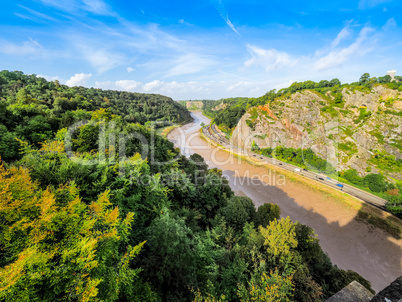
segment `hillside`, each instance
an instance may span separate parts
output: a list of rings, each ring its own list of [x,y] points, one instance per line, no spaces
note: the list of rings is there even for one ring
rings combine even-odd
[[[253,107],[241,118],[232,134],[232,140],[242,147],[250,149],[253,143],[260,148],[282,146],[288,148],[304,149],[311,148],[315,154],[331,163],[338,171],[353,169],[357,170],[360,175],[364,176],[370,173],[384,172],[387,176],[402,180],[402,140],[400,136],[402,129],[402,93],[379,85],[367,91],[362,91],[345,88],[341,91],[341,102],[335,105],[335,97],[331,93],[321,94],[311,90],[305,90],[294,93],[289,97],[279,98],[263,106]]]
[[[272,90],[260,98],[232,99],[207,102],[204,106],[204,115],[213,116],[213,120],[234,144],[246,149],[251,149],[269,157],[274,157],[301,167],[318,171],[375,194],[387,200],[387,209],[398,217],[402,218],[402,140],[400,134],[402,130],[402,84],[401,77],[395,77],[398,82],[390,82],[390,76],[370,78],[369,74],[363,74],[359,82],[342,85],[338,79],[316,83],[312,81],[296,82],[289,87],[278,91]]]
[[[18,151],[19,145],[15,138],[26,141],[38,147],[39,143],[54,137],[55,133],[60,129],[71,125],[78,121],[90,119],[92,112],[102,108],[106,109],[112,114],[120,116],[125,122],[144,124],[151,121],[155,121],[180,123],[191,119],[189,111],[170,98],[163,95],[134,93],[122,91],[104,90],[92,88],[76,87],[69,87],[61,84],[57,81],[48,81],[35,75],[26,75],[19,71],[12,72],[4,70],[0,72],[0,157],[7,161],[19,159],[21,157]]]

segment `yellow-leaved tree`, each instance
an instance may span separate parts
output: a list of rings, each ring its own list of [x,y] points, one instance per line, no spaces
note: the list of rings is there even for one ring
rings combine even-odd
[[[118,207],[112,208],[108,196],[108,191],[101,194],[98,199],[87,206],[79,199],[79,191],[73,182],[55,189],[41,190],[38,184],[32,181],[27,169],[13,167],[8,170],[0,163],[0,300],[5,301],[117,301],[122,294],[130,295],[133,290],[138,270],[130,268],[129,263],[140,251],[145,241],[133,247],[127,244],[134,213],[129,213],[123,220],[119,216]]]

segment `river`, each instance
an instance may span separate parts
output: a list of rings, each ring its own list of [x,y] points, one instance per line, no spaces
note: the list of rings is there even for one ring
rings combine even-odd
[[[302,184],[291,181],[283,175],[264,167],[257,167],[216,147],[212,146],[200,137],[199,131],[201,123],[209,124],[210,120],[198,112],[192,112],[194,121],[172,131],[167,137],[187,156],[197,152],[203,157],[210,168],[218,168],[222,170],[235,194],[249,196],[257,207],[265,203],[275,203],[280,206],[282,218],[288,216],[294,221],[298,221],[313,228],[318,236],[322,248],[329,256],[334,264],[343,269],[355,271],[371,282],[373,289],[377,292],[383,289],[402,274],[402,240],[397,240],[380,229],[355,220],[357,210],[349,208],[337,201]]]

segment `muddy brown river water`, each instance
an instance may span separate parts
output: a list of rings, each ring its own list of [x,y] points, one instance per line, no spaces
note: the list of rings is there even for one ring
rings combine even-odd
[[[257,167],[216,147],[211,145],[201,138],[199,132],[202,123],[209,124],[210,120],[198,112],[192,112],[194,121],[174,130],[168,135],[168,139],[174,143],[187,156],[197,153],[204,157],[210,168],[218,168],[222,170],[232,189],[239,195],[245,195],[251,198],[257,207],[267,202],[279,204],[282,217],[289,216],[292,220],[300,222],[313,228],[318,236],[322,248],[329,256],[334,264],[343,269],[354,270],[371,282],[373,289],[377,292],[384,288],[402,274],[402,240],[397,240],[381,230],[355,220],[357,210],[349,208],[304,185],[293,182],[287,179],[282,175],[266,167]]]

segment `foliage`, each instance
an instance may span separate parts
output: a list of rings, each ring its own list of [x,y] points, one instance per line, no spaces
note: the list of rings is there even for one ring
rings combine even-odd
[[[40,142],[53,138],[57,131],[81,120],[89,119],[92,112],[97,112],[98,116],[92,116],[93,120],[109,118],[113,115],[117,115],[127,122],[144,124],[148,121],[159,121],[182,122],[191,119],[190,112],[171,99],[160,95],[134,93],[79,87],[70,87],[54,82],[49,82],[42,78],[32,75],[26,75],[21,72],[12,72],[4,70],[0,72],[0,119],[0,132],[6,131],[8,135],[0,137],[0,155],[4,160],[11,161],[21,159],[14,138],[18,138],[38,147]]]
[[[0,236],[2,255],[0,274],[0,297],[8,301],[16,301],[39,300],[43,301],[68,300],[91,301],[97,300],[116,301],[124,297],[133,290],[133,282],[140,271],[129,268],[129,263],[140,251],[145,242],[135,246],[127,245],[127,236],[133,220],[133,213],[128,213],[125,219],[119,218],[119,208],[111,208],[107,190],[87,207],[78,197],[79,191],[74,183],[54,189],[40,190],[37,183],[32,181],[27,170],[14,167],[7,171],[0,165],[0,198],[1,202],[0,213],[1,221]]]
[[[396,216],[402,219],[402,195],[392,195],[388,197],[388,201],[386,205],[387,210],[394,214]]]
[[[257,223],[257,216],[254,204],[250,198],[241,196],[232,196],[228,201],[227,205],[222,208],[220,212],[225,219],[229,226],[233,227],[234,230],[238,231],[242,231],[244,227],[247,222],[252,222]]]
[[[279,160],[287,162],[303,168],[311,168],[330,175],[334,174],[336,171],[334,167],[330,163],[323,159],[319,157],[310,149],[300,149],[288,148],[280,146],[273,149],[269,147],[261,149],[260,153],[265,156],[279,159]]]
[[[243,285],[239,290],[239,296],[241,301],[280,302],[291,301],[290,297],[291,297],[294,287],[291,276],[284,276],[279,273],[277,269],[268,275],[265,272],[260,275],[259,274],[253,275],[251,279],[248,284],[248,289]]]
[[[270,203],[266,203],[258,207],[257,213],[257,217],[258,225],[260,225],[264,227],[269,225],[270,222],[280,218],[280,209],[278,205]]]

